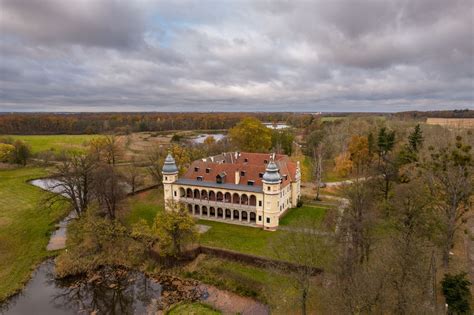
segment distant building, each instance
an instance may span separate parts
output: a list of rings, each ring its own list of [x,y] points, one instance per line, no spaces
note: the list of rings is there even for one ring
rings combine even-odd
[[[300,196],[300,189],[301,179],[299,163],[291,162],[287,155],[257,153],[231,152],[194,161],[182,178],[178,178],[178,168],[172,156],[168,154],[162,170],[165,202],[172,200],[185,203],[190,213],[197,217],[225,222],[242,224],[260,227],[269,230],[276,230],[279,224],[279,219],[288,209],[296,206]]]

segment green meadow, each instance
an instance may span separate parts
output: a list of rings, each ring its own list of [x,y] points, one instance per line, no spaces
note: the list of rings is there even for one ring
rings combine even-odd
[[[20,140],[30,145],[31,149],[33,153],[37,153],[50,150],[52,151],[59,152],[63,150],[71,152],[81,152],[85,150],[87,145],[89,141],[95,137],[99,137],[99,135],[6,135],[0,137],[9,137],[15,140]]]
[[[0,302],[10,295],[20,289],[29,278],[36,265],[40,263],[44,258],[51,254],[46,251],[46,246],[48,242],[50,233],[54,228],[55,223],[67,214],[65,207],[59,205],[51,209],[41,206],[41,201],[47,193],[27,183],[31,179],[46,176],[47,172],[43,169],[35,168],[20,168],[12,170],[0,170]]]

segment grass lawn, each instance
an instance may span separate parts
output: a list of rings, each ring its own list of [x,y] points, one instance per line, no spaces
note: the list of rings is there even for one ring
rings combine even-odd
[[[0,170],[0,302],[20,288],[28,280],[32,271],[48,254],[46,247],[49,237],[50,231],[54,229],[54,223],[67,214],[65,208],[59,206],[52,209],[41,208],[40,201],[46,192],[25,182],[29,179],[36,178],[47,175],[45,169],[33,168],[21,168],[12,170]]]
[[[200,236],[200,240],[201,244],[209,246],[227,249],[253,255],[271,257],[275,257],[275,254],[269,246],[269,242],[278,235],[285,232],[280,230],[273,232],[251,227],[204,220],[199,220],[200,224],[211,226],[210,230]],[[325,213],[325,209],[320,207],[304,206],[305,207],[291,209],[281,220],[281,225],[287,225],[296,222],[300,219],[311,219],[322,220]]]
[[[166,313],[168,315],[178,315],[182,314],[195,315],[214,315],[223,314],[219,311],[217,311],[213,309],[209,306],[201,303],[181,303],[176,305],[169,309]]]
[[[305,220],[312,221],[314,220],[318,222],[322,221],[326,213],[326,208],[322,207],[317,207],[306,205],[299,208],[295,208],[288,210],[288,212],[280,221],[280,226],[290,225]]]
[[[87,144],[92,138],[96,137],[100,137],[100,135],[11,135],[10,137],[16,140],[21,140],[25,142],[30,145],[33,153],[36,153],[44,151],[51,150],[58,152],[63,150],[71,152],[81,152],[85,150]]]
[[[137,222],[141,219],[145,219],[150,225],[152,223],[157,213],[163,211],[164,207],[163,198],[163,192],[162,188],[158,189],[153,189],[139,194],[129,198],[128,201],[128,209],[123,214],[122,219],[126,225],[130,226]]]

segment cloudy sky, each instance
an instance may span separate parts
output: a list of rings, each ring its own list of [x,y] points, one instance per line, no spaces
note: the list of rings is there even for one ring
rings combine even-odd
[[[228,0],[200,1],[52,0],[0,0],[0,111],[387,111],[474,108],[474,0],[330,0],[248,1]]]

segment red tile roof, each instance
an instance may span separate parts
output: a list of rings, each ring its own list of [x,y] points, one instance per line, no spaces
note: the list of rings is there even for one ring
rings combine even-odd
[[[271,159],[273,155],[264,153],[230,152],[216,156],[194,161],[189,168],[183,178],[187,179],[196,180],[198,177],[207,182],[216,182],[216,177],[220,174],[225,174],[224,183],[236,184],[236,177],[241,179],[237,184],[243,185],[247,185],[249,181],[254,181],[253,186],[262,186],[262,180],[259,174],[265,173],[266,165]],[[297,165],[293,162],[285,155],[277,154],[274,158],[279,168],[280,175],[282,176],[282,187],[287,186],[290,182],[295,180]],[[243,176],[240,176],[241,172],[245,172]]]

